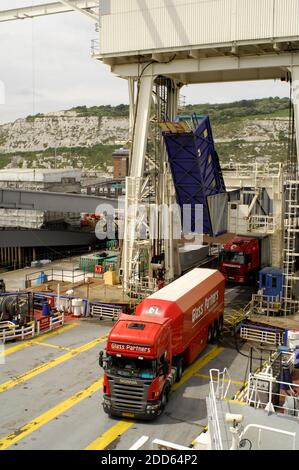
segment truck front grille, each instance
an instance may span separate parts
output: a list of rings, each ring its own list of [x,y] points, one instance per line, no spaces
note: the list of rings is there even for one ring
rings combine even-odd
[[[147,399],[147,395],[149,387],[145,383],[139,382],[135,384],[123,383],[118,379],[113,379],[109,377],[109,384],[111,392],[112,404],[115,409],[122,411],[141,411],[145,410]]]
[[[240,274],[240,270],[238,268],[230,267],[225,267],[225,272],[226,276],[231,277],[233,277]]]

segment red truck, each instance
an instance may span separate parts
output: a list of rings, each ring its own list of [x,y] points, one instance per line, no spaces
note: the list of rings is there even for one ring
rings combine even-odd
[[[103,402],[104,411],[111,416],[120,416],[132,418],[151,419],[162,414],[168,401],[172,385],[181,379],[184,367],[192,363],[203,350],[209,342],[215,341],[222,332],[223,324],[225,279],[219,271],[207,269],[195,269],[180,278],[144,300],[137,306],[136,315],[122,315],[109,334],[105,353],[100,353],[100,366],[104,367]]]
[[[227,281],[231,281],[236,283],[245,284],[251,280],[254,280],[261,269],[269,263],[270,254],[269,247],[269,237],[260,238],[246,237],[238,236],[229,241],[224,247],[221,261],[220,270]]]

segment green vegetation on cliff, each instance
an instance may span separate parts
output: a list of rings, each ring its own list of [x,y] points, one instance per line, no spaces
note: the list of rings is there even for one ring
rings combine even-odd
[[[235,160],[242,162],[253,161],[258,158],[267,161],[284,161],[288,154],[288,122],[290,103],[290,99],[277,97],[254,100],[244,100],[237,102],[217,104],[205,104],[187,105],[179,110],[180,115],[209,115],[211,120],[214,135],[221,162]],[[42,167],[52,167],[63,168],[64,166],[81,167],[88,169],[104,169],[108,165],[112,165],[111,154],[117,145],[105,145],[105,139],[102,144],[92,145],[87,133],[81,133],[76,147],[47,148],[43,151],[13,151],[13,147],[8,153],[0,153],[0,168],[4,168],[13,160],[13,166]],[[129,112],[129,106],[123,104],[116,106],[95,106],[91,107],[81,106],[75,107],[68,111],[75,112],[79,118],[89,117],[128,118]],[[38,114],[34,116],[28,116],[27,121],[37,120],[41,118],[47,118],[47,115]],[[8,134],[7,130],[2,132],[0,127],[0,143],[4,144]],[[124,131],[123,140],[128,139]],[[120,139],[115,137],[115,141]]]
[[[259,118],[287,117],[289,114],[289,98],[276,98],[268,98],[253,100],[245,100],[228,103],[214,104],[207,103],[203,104],[188,105],[180,108],[180,115],[184,114],[189,115],[195,113],[199,115],[210,115],[211,121],[220,122],[228,120],[233,121],[242,118]],[[80,106],[74,107],[69,110],[77,113],[79,117],[97,116],[98,117],[129,117],[129,105],[121,104],[117,106],[105,105],[89,107],[85,106]],[[40,113],[34,116],[27,116],[28,120],[36,119],[45,117],[45,115]]]

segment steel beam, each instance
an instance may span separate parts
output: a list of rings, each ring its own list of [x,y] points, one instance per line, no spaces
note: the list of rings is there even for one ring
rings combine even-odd
[[[103,205],[109,205],[114,208],[118,208],[118,201],[106,198],[100,197],[72,194],[45,192],[41,192],[17,190],[2,190],[0,192],[0,208],[12,209],[35,210],[61,212],[67,213],[69,212],[78,213],[82,212],[95,213],[98,206]]]
[[[82,12],[80,13],[88,14],[93,20],[98,21],[99,17],[88,10],[95,8],[99,6],[98,0],[77,0],[67,1],[63,0],[63,1],[49,3],[41,5],[32,6],[2,11],[0,11],[0,22],[4,22],[11,21],[34,18],[44,16],[63,13],[71,12],[76,10]]]
[[[83,14],[91,19],[95,21],[99,21],[99,15],[97,15],[75,4],[73,0],[72,1],[68,0],[60,0],[60,4],[61,3],[67,7],[71,8],[71,9]]]
[[[197,59],[179,60],[174,60],[167,64],[159,63],[155,63],[144,71],[144,76],[151,75],[157,76],[162,75],[179,79],[185,76],[188,78],[189,83],[196,83],[214,81],[223,81],[246,80],[273,78],[283,77],[284,71],[291,67],[299,66],[299,53],[274,54],[259,56],[255,55],[248,57],[218,57]],[[111,67],[113,73],[122,77],[138,77],[140,69],[139,64],[128,64],[121,65],[115,65]]]
[[[87,246],[92,245],[97,241],[94,233],[75,232],[66,230],[62,231],[56,230],[53,231],[49,230],[15,230],[12,229],[8,230],[0,230],[0,248],[19,247],[25,248],[34,247],[62,247]]]

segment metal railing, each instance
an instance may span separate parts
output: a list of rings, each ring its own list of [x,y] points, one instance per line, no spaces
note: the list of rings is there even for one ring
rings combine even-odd
[[[91,40],[91,56],[95,56],[100,54],[100,42],[98,38]]]
[[[4,344],[10,341],[21,340],[22,340],[35,337],[35,325],[33,321],[30,325],[24,326],[21,327],[13,324],[13,326],[11,325],[4,325],[0,324],[0,342],[4,343]]]
[[[240,336],[243,340],[250,341],[272,345],[279,346],[284,345],[285,341],[285,336],[286,332],[283,330],[276,329],[259,326],[246,324],[241,324],[240,332]]]
[[[225,368],[223,372],[220,372],[220,370],[214,369],[210,370],[210,390],[208,398],[207,397],[209,412],[209,430],[212,446],[214,450],[223,450],[223,444],[221,434],[217,405],[217,400],[223,400],[226,398],[231,382],[231,380],[227,369]]]
[[[39,336],[41,332],[44,333],[52,331],[64,325],[64,313],[51,317],[45,317],[42,319],[35,322],[31,322],[27,325],[21,326],[16,325],[10,322],[0,322],[0,342],[5,343],[10,341],[21,340],[32,338]]]
[[[299,384],[283,381],[278,379],[273,372],[272,367],[268,367],[266,370],[257,374],[250,374],[249,378],[247,394],[247,404],[256,408],[263,409],[268,412],[287,415],[299,418]]]
[[[90,303],[89,309],[89,313],[91,317],[95,318],[99,318],[100,320],[107,319],[114,321],[118,320],[119,317],[122,312],[123,314],[123,309],[120,305],[120,307],[114,305],[110,305],[94,303]]]
[[[247,441],[252,444],[248,437],[248,432],[252,430],[258,430],[257,448],[265,450],[265,446],[263,446],[262,437],[262,432],[264,433],[266,432],[280,435],[281,437],[285,436],[291,439],[291,450],[296,450],[296,433],[283,430],[258,424],[249,424],[244,430],[241,425],[239,428],[230,428],[232,435],[233,439],[232,444],[230,450],[238,450],[243,447],[241,443]]]
[[[276,217],[270,216],[256,215],[252,215],[254,216],[250,216],[248,220],[247,227],[248,232],[256,232],[266,234],[273,234],[278,230],[281,228],[281,224],[278,218]]]
[[[272,163],[270,164],[260,163],[245,164],[231,163],[227,164],[223,164],[222,167],[223,172],[234,172],[234,176],[241,177],[252,177],[253,174],[257,177],[280,177],[282,170],[282,163]]]
[[[37,284],[40,279],[41,272],[47,277],[44,283],[55,281],[70,283],[74,284],[78,282],[84,282],[87,277],[93,278],[98,277],[96,273],[88,272],[84,270],[80,270],[62,269],[61,270],[53,268],[45,269],[40,268],[42,270],[26,275],[25,282],[26,288],[32,287],[32,286]]]
[[[155,280],[151,281],[150,280],[138,281],[134,281],[130,280],[129,285],[131,295],[135,296],[137,298],[142,299],[147,297],[151,295],[158,290],[157,284],[156,284]]]
[[[225,368],[221,373],[220,370],[216,369],[211,369],[210,372],[210,382],[214,384],[215,397],[219,400],[224,400],[227,396],[231,384],[231,380],[230,375],[227,368]]]
[[[65,322],[65,317],[64,313],[60,313],[62,314],[56,315],[53,317],[44,317],[49,319],[49,321],[43,324],[42,325],[42,320],[37,321],[36,324],[36,335],[38,336],[41,332],[44,333],[52,331],[63,326]]]
[[[252,296],[251,309],[250,313],[258,315],[269,316],[278,316],[281,311],[282,305],[280,297],[273,297],[265,296],[262,294],[256,294]]]

